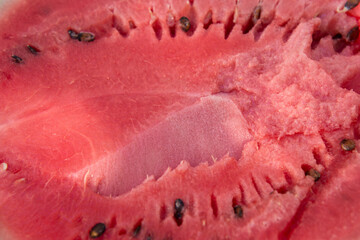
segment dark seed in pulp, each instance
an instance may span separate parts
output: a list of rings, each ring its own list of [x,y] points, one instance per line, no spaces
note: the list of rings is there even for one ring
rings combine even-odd
[[[78,40],[84,42],[90,42],[95,40],[95,35],[93,33],[87,32],[80,32],[78,36]]]
[[[94,239],[99,237],[103,235],[106,229],[106,227],[104,223],[97,223],[97,224],[93,226],[89,233],[90,238],[93,238]]]
[[[346,40],[349,42],[353,42],[357,40],[359,36],[359,26],[354,26],[356,27],[351,28],[349,32],[347,33]]]
[[[180,25],[181,29],[185,32],[188,32],[189,31],[191,26],[190,21],[188,18],[183,16],[184,17],[181,17],[179,21],[180,21]]]
[[[346,11],[347,11],[352,9],[356,7],[360,2],[360,0],[349,0],[345,3],[344,8]]]
[[[308,175],[312,177],[312,179],[313,177],[315,182],[319,180],[321,176],[321,175],[318,171],[314,169],[310,169],[310,170],[306,172],[306,175]]]
[[[252,14],[252,20],[253,24],[257,24],[255,23],[260,19],[261,15],[261,10],[262,10],[261,6],[257,6],[257,8],[256,6]]]
[[[141,229],[141,224],[140,224],[134,228],[133,232],[133,236],[135,237],[140,233]]]
[[[37,48],[31,45],[27,45],[27,49],[33,54],[35,55],[41,51]]]
[[[11,56],[13,61],[16,63],[22,63],[23,61],[24,60],[20,57],[15,55],[13,55]]]
[[[176,199],[174,203],[174,207],[175,213],[182,213],[184,209],[184,202],[180,199]]]
[[[71,39],[78,39],[79,35],[78,33],[73,30],[69,29],[71,30],[68,30],[68,33]]]
[[[243,210],[241,206],[239,205],[235,205],[233,208],[235,216],[238,218],[242,218],[243,216]]]
[[[351,151],[355,149],[356,145],[355,141],[351,139],[343,139],[340,144],[342,149],[345,151]]]

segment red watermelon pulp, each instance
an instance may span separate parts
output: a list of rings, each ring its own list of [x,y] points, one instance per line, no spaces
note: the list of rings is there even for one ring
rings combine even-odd
[[[148,240],[183,239],[360,239],[360,121],[359,117],[360,95],[360,51],[357,1],[325,0],[150,0],[80,0],[20,0],[2,4],[0,22],[0,240],[27,240],[144,239]]]

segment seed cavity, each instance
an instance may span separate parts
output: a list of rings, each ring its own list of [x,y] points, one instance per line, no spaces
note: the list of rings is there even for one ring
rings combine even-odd
[[[355,141],[352,139],[344,139],[340,142],[341,148],[345,151],[353,151],[355,149],[356,145]]]
[[[209,28],[212,23],[213,25],[212,12],[210,9],[205,16],[203,23],[204,25],[203,24],[204,29],[208,29]]]
[[[133,20],[129,20],[128,22],[129,24],[129,28],[131,29],[135,29],[137,27]]]
[[[166,19],[168,27],[169,27],[170,36],[173,38],[176,36],[176,23],[175,16],[170,12],[168,12],[167,19]]]
[[[176,199],[174,203],[174,217],[175,221],[179,227],[182,224],[184,211],[185,210],[185,206],[184,202],[180,199]]]
[[[311,176],[314,180],[315,182],[319,180],[321,176],[321,175],[317,170],[312,168],[313,169],[308,170],[306,173],[306,175]]]
[[[234,207],[233,205],[233,209],[234,211],[235,217],[240,218],[244,217],[243,216],[243,210],[241,206],[239,205],[235,205]]]
[[[224,38],[227,39],[230,35],[230,34],[232,31],[235,25],[235,12],[232,12],[227,19],[224,25]]]
[[[190,30],[191,26],[190,21],[187,17],[183,16],[184,17],[181,17],[179,21],[180,27],[183,30],[181,31],[188,32]]]
[[[342,7],[342,10],[340,6],[337,10],[338,13],[346,12],[356,7],[360,2],[360,0],[348,0],[345,4],[343,8]]]
[[[152,27],[155,34],[156,38],[160,41],[162,37],[162,26],[159,19],[157,19],[152,23]]]
[[[90,239],[91,237],[93,239],[98,238],[104,234],[106,230],[106,225],[103,223],[98,223],[94,225],[91,229],[89,233]]]
[[[35,55],[36,55],[41,51],[39,49],[31,45],[27,45],[27,48],[30,52],[31,53]]]
[[[343,50],[348,44],[346,40],[346,39],[343,38],[342,34],[339,33],[337,34],[332,37],[333,41],[333,47],[335,52],[340,53],[343,51]]]
[[[359,37],[359,26],[354,26],[356,27],[351,28],[349,32],[348,32],[346,36],[346,40],[349,42],[353,42],[357,40]]]
[[[334,40],[338,39],[342,39],[342,34],[338,33],[336,34],[331,38]]]
[[[14,62],[19,64],[23,62],[23,59],[20,57],[16,55],[12,55],[11,57],[13,61]]]

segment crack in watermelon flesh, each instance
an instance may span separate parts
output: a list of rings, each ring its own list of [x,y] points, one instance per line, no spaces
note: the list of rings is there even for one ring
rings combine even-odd
[[[318,0],[208,1],[103,1],[33,0],[4,4],[0,17],[0,202],[0,240],[60,239],[79,240],[89,239],[94,226],[107,226],[99,239],[355,239],[360,237],[359,171],[360,165],[359,145],[360,129],[359,111],[360,99],[360,39],[349,39],[348,34],[359,22],[359,6],[348,13],[337,13],[336,9],[344,3],[337,0],[322,1]],[[94,33],[95,41],[79,41],[69,36],[69,29],[74,33]],[[355,140],[355,150],[344,151],[339,143],[344,139]],[[184,16],[189,19],[190,26],[187,32],[182,30],[178,20]],[[184,204],[180,212],[174,209],[174,202],[180,198]],[[309,173],[310,169],[321,176],[318,181]]]

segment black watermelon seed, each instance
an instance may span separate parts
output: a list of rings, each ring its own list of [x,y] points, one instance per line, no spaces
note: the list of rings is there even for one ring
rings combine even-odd
[[[347,33],[346,40],[349,42],[353,42],[357,40],[359,36],[359,26],[354,26],[356,27],[351,28],[349,32]]]
[[[97,223],[97,224],[93,226],[89,233],[90,238],[94,239],[99,237],[103,235],[106,229],[106,227],[104,223]]]
[[[188,32],[189,31],[191,26],[190,21],[187,17],[183,16],[184,17],[181,17],[179,21],[180,21],[180,27],[184,32]]]
[[[318,171],[314,169],[310,169],[310,170],[306,172],[306,175],[308,175],[312,177],[312,179],[313,177],[315,182],[319,180],[321,176],[321,175]]]
[[[71,29],[70,30],[69,28],[68,33],[71,39],[78,39],[79,35],[77,32]]]
[[[39,49],[31,45],[27,45],[27,49],[33,54],[35,55],[39,53],[41,51]]]
[[[11,56],[13,61],[16,63],[22,63],[23,61],[24,60],[20,57],[15,55],[13,55]]]
[[[242,218],[243,216],[243,210],[241,206],[239,205],[235,205],[233,208],[235,216],[238,218]]]
[[[180,199],[176,199],[174,203],[174,207],[175,213],[182,213],[184,209],[184,205],[185,206],[183,201]]]
[[[356,145],[355,141],[351,139],[344,139],[340,142],[341,148],[345,151],[351,151],[355,149]]]
[[[95,40],[95,35],[93,33],[87,32],[80,32],[78,35],[78,40],[84,42],[90,42]]]
[[[356,7],[360,2],[360,0],[349,0],[345,3],[344,7],[346,11],[350,10]]]

